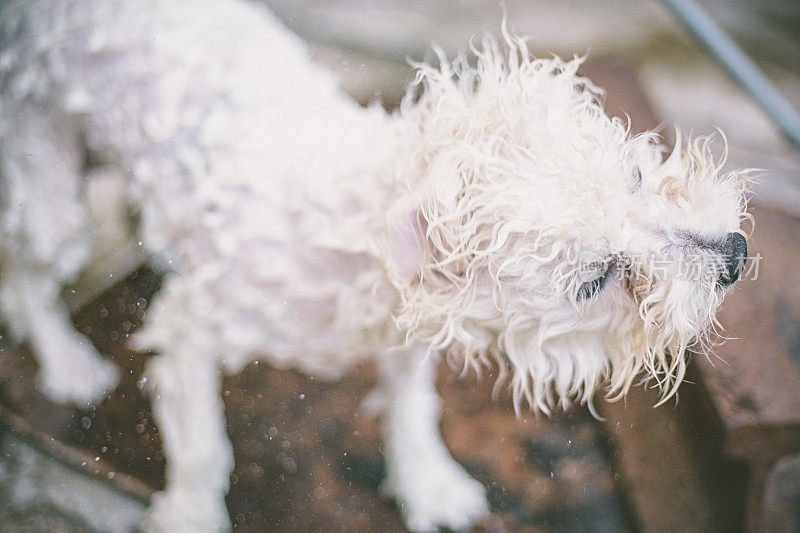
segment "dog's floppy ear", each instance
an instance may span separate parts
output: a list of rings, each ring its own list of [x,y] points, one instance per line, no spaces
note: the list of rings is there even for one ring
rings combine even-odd
[[[395,278],[399,281],[410,284],[418,282],[420,278],[420,267],[427,249],[427,234],[428,224],[422,213],[417,195],[410,193],[400,199],[390,210],[387,216],[387,238],[389,266]]]

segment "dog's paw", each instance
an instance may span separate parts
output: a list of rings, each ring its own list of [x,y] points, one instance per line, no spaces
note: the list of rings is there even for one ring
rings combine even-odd
[[[359,405],[358,410],[365,415],[371,417],[380,416],[385,410],[388,404],[388,399],[385,392],[379,388],[374,388],[364,396]]]
[[[166,491],[158,492],[153,495],[146,517],[142,525],[142,531],[149,533],[170,533],[174,532],[197,533],[216,533],[227,532],[231,530],[231,525],[223,493],[216,492],[199,494],[192,490],[181,490],[175,486]]]
[[[119,370],[113,363],[105,359],[86,341],[67,342],[58,347],[60,353],[56,356],[42,357],[43,363],[39,372],[39,384],[42,391],[48,398],[61,403],[73,403],[77,405],[84,405],[101,400],[105,394],[115,387],[119,379]],[[47,364],[47,361],[58,361],[58,364]]]
[[[484,486],[472,477],[459,465],[448,458],[448,460],[435,463],[419,464],[409,471],[389,473],[381,488],[384,494],[395,499],[406,526],[411,532],[431,532],[443,527],[456,531],[463,531],[468,529],[482,518],[488,515],[489,509]]]

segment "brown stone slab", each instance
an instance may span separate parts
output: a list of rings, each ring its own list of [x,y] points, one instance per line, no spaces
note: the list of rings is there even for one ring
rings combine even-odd
[[[800,277],[800,263],[797,259],[797,251],[800,247],[800,220],[773,209],[756,206],[751,210],[755,220],[755,227],[749,245],[751,257],[761,253],[757,279],[745,279],[739,282],[733,293],[727,297],[719,316],[729,340],[717,349],[718,358],[698,359],[698,368],[728,434],[727,451],[735,457],[768,462],[786,454],[800,451],[800,378],[798,366],[800,354]]]
[[[715,519],[709,496],[704,489],[700,473],[694,466],[689,443],[673,405],[663,405],[657,408],[653,407],[658,400],[658,394],[640,387],[631,391],[625,400],[612,404],[601,404],[600,409],[606,420],[606,426],[613,439],[616,464],[621,473],[623,490],[636,511],[639,527],[643,533],[665,533],[677,531],[687,531],[689,527],[694,527],[696,531],[722,531]]]

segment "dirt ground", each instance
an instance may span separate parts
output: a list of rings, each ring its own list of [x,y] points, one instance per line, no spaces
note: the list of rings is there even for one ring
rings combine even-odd
[[[234,444],[236,461],[228,504],[236,531],[403,531],[395,508],[378,493],[384,470],[377,418],[361,408],[361,402],[376,379],[372,367],[364,365],[340,382],[324,383],[296,372],[253,363],[238,375],[225,380],[223,393],[230,435]],[[491,401],[492,375],[461,377],[443,366],[438,385],[444,400],[442,430],[450,450],[470,473],[486,485],[494,516],[485,525],[488,531],[629,531],[624,500],[616,487],[608,443],[599,423],[581,407],[548,419],[525,415],[517,419],[507,396]],[[75,316],[78,327],[128,372],[119,388],[93,410],[79,411],[46,402],[35,387],[35,362],[21,350],[7,350],[0,358],[0,402],[52,437],[97,456],[113,471],[130,474],[154,490],[163,487],[164,458],[147,397],[142,392],[141,370],[147,356],[128,351],[124,340],[146,314],[147,302],[158,286],[159,275],[144,268]]]

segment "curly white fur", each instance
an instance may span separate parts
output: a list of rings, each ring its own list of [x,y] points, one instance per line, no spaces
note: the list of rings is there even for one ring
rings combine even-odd
[[[441,70],[421,64],[417,81],[424,86],[418,101],[407,100],[402,116],[420,127],[418,143],[401,172],[414,199],[403,204],[407,221],[418,217],[416,242],[419,249],[392,277],[404,300],[397,323],[412,336],[424,338],[432,350],[446,350],[449,356],[477,365],[491,357],[510,370],[516,406],[524,399],[531,407],[549,412],[558,398],[565,406],[574,396],[587,403],[606,378],[610,380],[609,395],[620,396],[642,370],[658,380],[668,398],[680,382],[685,368],[684,352],[707,332],[722,297],[715,288],[721,256],[713,247],[699,247],[686,235],[697,234],[711,242],[720,241],[746,217],[743,173],[721,174],[705,140],[699,138],[683,152],[680,137],[670,157],[662,162],[663,148],[652,134],[630,138],[626,123],[603,114],[597,89],[587,80],[576,75],[581,60],[531,59],[524,42],[506,34],[502,47],[489,37],[473,52],[478,64],[474,69],[461,57],[452,65],[443,58]],[[590,303],[576,301],[586,257],[614,258],[612,266],[630,271]],[[688,281],[653,268],[653,259],[680,263],[678,252],[698,252],[709,261],[706,278]],[[390,243],[404,242],[398,235]]]
[[[0,22],[0,180],[2,186],[0,307],[18,338],[31,340],[41,362],[44,388],[56,399],[83,402],[96,398],[114,381],[114,370],[71,328],[58,291],[84,268],[94,248],[112,244],[92,236],[93,210],[82,181],[99,167],[126,180],[125,201],[139,214],[138,238],[150,254],[166,254],[172,267],[135,345],[158,352],[147,368],[168,461],[167,490],[154,501],[149,528],[215,530],[229,527],[223,498],[233,460],[224,429],[218,369],[234,373],[255,357],[331,378],[361,359],[377,359],[387,402],[384,415],[388,475],[384,490],[401,501],[401,511],[411,529],[465,528],[487,511],[482,489],[447,455],[437,433],[438,409],[425,356],[440,353],[467,369],[496,361],[512,387],[514,403],[547,412],[574,399],[589,403],[598,389],[618,398],[640,374],[655,378],[668,398],[683,378],[687,347],[706,344],[722,296],[731,238],[746,217],[744,173],[722,174],[704,139],[677,144],[667,159],[655,134],[631,137],[625,122],[602,112],[598,88],[576,74],[582,60],[531,59],[524,41],[504,32],[501,44],[489,37],[452,63],[440,53],[441,67],[418,65],[417,81],[397,114],[360,108],[340,93],[329,73],[311,63],[301,43],[257,5],[232,0],[114,2],[110,0],[33,1],[7,5]],[[675,270],[691,257],[700,261],[699,275],[683,276]]]

